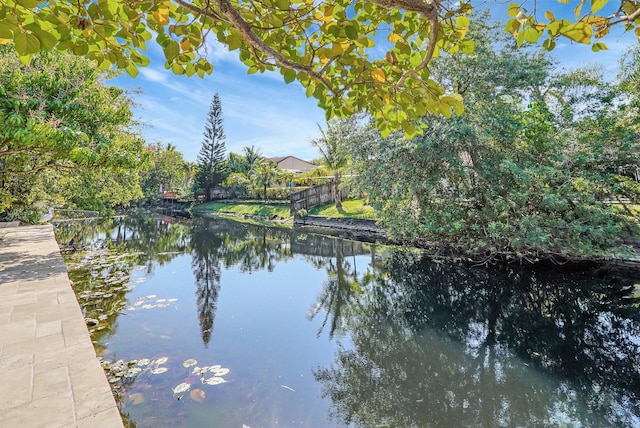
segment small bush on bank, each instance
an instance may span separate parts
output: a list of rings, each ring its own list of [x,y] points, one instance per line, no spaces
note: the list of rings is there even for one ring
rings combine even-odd
[[[267,188],[267,200],[289,200],[292,193],[295,193],[304,190],[308,189],[308,187],[273,187],[271,188]],[[265,198],[261,190],[256,189],[250,192],[250,196],[257,199]]]

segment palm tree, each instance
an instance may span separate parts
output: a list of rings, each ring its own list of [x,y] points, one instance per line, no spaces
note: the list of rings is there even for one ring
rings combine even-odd
[[[249,147],[243,147],[244,156],[244,160],[246,169],[246,173],[249,174],[257,163],[264,158],[262,154],[259,149],[257,149],[253,146]]]
[[[351,160],[350,155],[347,149],[347,143],[357,138],[359,131],[358,123],[359,117],[353,117],[346,119],[338,119],[332,120],[327,123],[327,129],[324,130],[318,125],[321,134],[320,138],[311,140],[311,144],[319,150],[323,163],[330,171],[333,178],[331,181],[336,209],[342,208],[342,204],[339,186],[340,186],[342,173]]]
[[[261,158],[254,166],[250,172],[251,181],[253,182],[256,187],[263,187],[263,192],[264,200],[267,201],[267,189],[277,179],[277,169],[275,163],[267,159]]]

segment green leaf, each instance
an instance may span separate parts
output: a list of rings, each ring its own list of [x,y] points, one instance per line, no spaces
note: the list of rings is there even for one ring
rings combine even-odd
[[[518,33],[516,41],[518,46],[522,46],[525,40],[525,33],[526,32],[522,31]]]
[[[395,45],[395,50],[396,50],[401,54],[406,55],[410,55],[411,53],[411,49],[409,45],[402,41],[401,42],[397,42]]]
[[[592,26],[583,22],[577,22],[577,23],[562,27],[559,31],[560,34],[570,39],[579,43],[590,43],[592,34]]]
[[[460,43],[460,47],[463,53],[468,54],[472,54],[475,50],[475,42],[470,39],[466,39],[468,40],[464,40]]]
[[[286,84],[293,82],[295,79],[297,74],[295,70],[291,69],[286,69],[283,74],[285,83],[288,83]]]
[[[403,130],[405,131],[405,139],[409,139],[413,138],[416,134],[416,129],[415,125],[411,122],[407,121],[403,121],[401,125]]]
[[[513,3],[508,6],[507,12],[509,16],[516,16],[519,14],[520,10],[520,4],[516,3]]]
[[[134,78],[138,75],[139,71],[137,67],[130,61],[125,68],[126,72],[133,78]]]
[[[594,52],[598,52],[602,50],[608,50],[608,47],[602,42],[596,42],[592,47],[592,51]]]
[[[173,63],[171,66],[172,71],[174,74],[181,75],[185,73],[184,69],[182,65],[177,63]]]
[[[574,11],[576,20],[579,19],[581,12],[582,7],[584,3],[582,2],[576,6],[576,7]]]
[[[358,32],[356,26],[351,23],[346,23],[344,28],[346,37],[350,39],[351,40],[357,40],[358,38]]]
[[[33,32],[38,39],[40,44],[40,48],[43,50],[48,51],[52,50],[58,42],[57,38],[49,32],[41,30],[34,29]]]
[[[11,22],[7,19],[3,20],[0,20],[0,30],[5,30],[14,31],[19,29],[19,26]]]
[[[163,50],[165,55],[166,60],[170,62],[172,60],[177,56],[180,54],[180,49],[179,45],[176,41],[172,40],[169,40],[169,41],[166,45]]]
[[[35,0],[16,0],[16,3],[22,6],[27,9],[31,9],[35,8],[38,4],[39,3]]]
[[[242,46],[242,40],[243,42],[242,36],[235,34],[231,34],[226,40],[227,45],[230,51],[232,51],[238,49]]]
[[[464,103],[460,101],[459,102],[455,102],[453,105],[455,112],[458,116],[461,116],[464,112]]]
[[[76,42],[72,49],[74,54],[77,55],[81,56],[86,54],[89,50],[88,44],[86,42],[82,41],[77,41],[79,42]]]
[[[534,28],[527,28],[527,29],[523,31],[524,36],[524,40],[530,43],[536,43],[541,35],[541,31],[539,31]]]
[[[188,63],[186,66],[186,74],[189,78],[190,77],[196,72],[196,69],[193,63]]]
[[[14,43],[16,51],[19,55],[26,55],[27,53],[27,45],[26,34],[22,32],[21,32],[14,34]]]
[[[20,55],[30,55],[38,52],[40,47],[40,43],[38,39],[35,35],[31,34],[21,33],[17,33],[14,39],[16,50]]]
[[[469,26],[470,22],[469,18],[465,16],[457,16],[456,19],[456,26],[459,28],[463,28]]]
[[[145,56],[134,50],[133,50],[130,55],[131,58],[133,62],[137,65],[141,66],[145,66],[149,65],[150,61],[148,57]]]
[[[19,58],[20,62],[25,65],[29,65],[32,57],[32,54],[28,54],[30,55],[20,55]]]
[[[608,0],[592,0],[591,3],[591,12],[594,13],[598,12],[603,7],[610,1]]]

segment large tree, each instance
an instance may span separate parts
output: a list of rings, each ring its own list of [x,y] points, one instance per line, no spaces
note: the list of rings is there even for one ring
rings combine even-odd
[[[463,108],[461,98],[454,92],[448,92],[432,77],[429,65],[440,53],[474,52],[474,39],[467,35],[474,1],[400,0],[332,0],[321,2],[306,0],[279,0],[266,2],[227,0],[162,0],[151,2],[132,0],[71,1],[5,0],[0,3],[0,42],[13,42],[25,62],[38,50],[64,50],[90,58],[105,68],[115,65],[136,76],[138,67],[148,65],[147,42],[152,39],[162,48],[166,61],[165,66],[175,73],[202,76],[213,71],[213,66],[206,57],[206,47],[212,36],[232,50],[238,50],[240,59],[252,73],[279,69],[286,83],[297,80],[327,113],[327,120],[335,115],[345,117],[359,111],[367,111],[375,117],[377,126],[385,135],[392,129],[403,129],[408,136],[416,133],[416,122],[427,112],[450,116],[452,108],[459,113]],[[535,0],[508,5],[507,11],[510,17],[505,29],[516,37],[519,44],[536,42],[543,37],[546,49],[553,49],[558,38],[563,37],[579,43],[592,44],[595,51],[607,48],[600,40],[615,24],[631,30],[637,28],[640,5],[634,1],[578,0],[574,20],[556,19],[553,13],[540,11]],[[571,10],[561,9],[574,6],[560,5],[556,7],[564,15]],[[537,19],[544,13],[544,20]]]
[[[145,197],[150,198],[156,198],[161,190],[168,191],[184,191],[186,188],[185,184],[189,184],[190,173],[188,165],[184,159],[182,153],[176,150],[175,146],[169,143],[165,145],[158,142],[147,147],[150,157],[150,168],[143,173],[142,177],[141,184]]]
[[[605,200],[633,196],[638,186],[626,173],[638,166],[638,133],[620,124],[629,113],[611,84],[606,84],[590,69],[555,74],[548,59],[536,53],[516,50],[514,43],[493,44],[490,30],[483,26],[475,30],[487,35],[472,56],[445,56],[434,66],[434,77],[465,94],[466,115],[449,121],[430,115],[425,120],[429,127],[424,134],[407,142],[399,134],[385,139],[372,130],[370,136],[351,147],[359,172],[356,180],[396,237],[420,242],[444,253],[489,260],[497,256],[511,258],[596,258],[613,256],[619,241],[638,229],[632,217],[607,205]]]
[[[9,47],[0,47],[0,212],[10,207],[15,211],[29,210],[34,202],[40,201],[63,203],[74,201],[78,207],[84,207],[83,196],[92,182],[94,189],[104,189],[90,197],[92,208],[106,209],[139,197],[138,169],[144,159],[142,152],[143,142],[135,130],[136,125],[131,111],[132,101],[122,90],[105,84],[103,79],[111,75],[100,70],[88,60],[67,54],[43,53],[34,56],[29,65],[23,65]],[[118,195],[112,192],[120,188]]]
[[[221,101],[218,93],[216,92],[213,97],[207,117],[204,134],[204,139],[197,160],[198,169],[195,181],[198,188],[198,193],[203,194],[208,202],[211,198],[211,193],[214,187],[220,184],[227,176],[225,137],[222,112]]]

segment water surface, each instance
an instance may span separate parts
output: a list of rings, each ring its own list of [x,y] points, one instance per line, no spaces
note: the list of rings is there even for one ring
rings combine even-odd
[[[139,427],[302,427],[557,426],[640,426],[640,324],[634,279],[589,269],[573,270],[546,267],[534,270],[516,267],[487,269],[433,262],[418,252],[218,219],[198,219],[186,222],[146,215],[113,219],[103,224],[71,223],[60,225],[56,234],[61,245],[73,238],[79,251],[65,251],[65,258],[97,349],[107,362],[130,362],[113,384],[126,424]],[[208,385],[216,370],[223,369],[222,384]],[[186,382],[187,391],[173,392]]]

